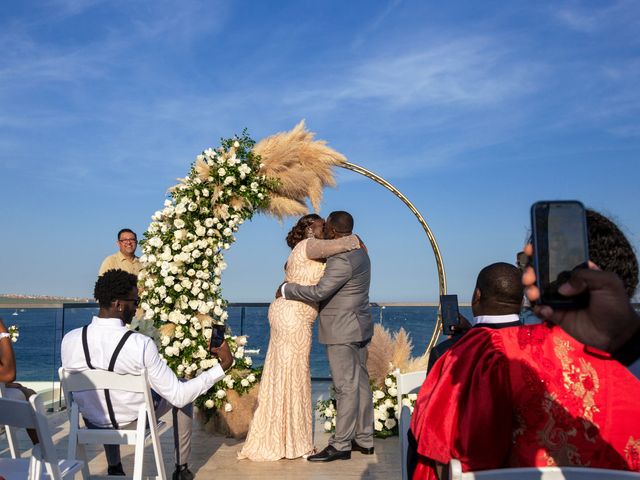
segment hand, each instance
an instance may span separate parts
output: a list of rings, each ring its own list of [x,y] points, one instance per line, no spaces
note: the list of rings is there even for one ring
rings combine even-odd
[[[8,333],[8,331],[1,318],[0,319],[0,332]]]
[[[231,353],[230,349],[226,341],[222,341],[224,342],[219,347],[211,349],[211,353],[217,357],[219,361],[221,366],[225,371],[231,367],[233,363],[233,357]]]
[[[559,292],[563,295],[570,297],[589,291],[589,305],[585,308],[574,310],[555,310],[545,305],[536,305],[533,310],[538,317],[555,323],[577,340],[585,344],[611,353],[616,351],[640,329],[640,317],[635,312],[627,296],[620,278],[614,273],[601,271],[593,262],[589,262],[589,269],[578,269],[573,272],[569,281],[559,287]],[[535,284],[536,278],[533,268],[528,266],[522,276],[526,294],[532,303],[540,299],[540,291]],[[526,245],[525,254],[532,256],[532,245]]]
[[[275,297],[276,299],[282,297],[282,286],[287,282],[283,282],[277,289],[275,295]]]

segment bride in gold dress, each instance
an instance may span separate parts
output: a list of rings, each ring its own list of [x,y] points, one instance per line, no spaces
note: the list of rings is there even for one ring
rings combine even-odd
[[[312,326],[318,314],[318,304],[276,298],[271,304],[268,313],[270,328],[270,339],[259,390],[258,403],[245,443],[237,457],[257,461],[273,461],[285,458],[290,459],[301,457],[313,452],[311,386],[309,355],[312,341]],[[357,235],[331,240],[322,240],[324,221],[319,215],[311,214],[302,217],[287,235],[287,243],[292,249],[285,266],[285,281],[306,285],[316,285],[324,274],[324,258],[361,247]]]

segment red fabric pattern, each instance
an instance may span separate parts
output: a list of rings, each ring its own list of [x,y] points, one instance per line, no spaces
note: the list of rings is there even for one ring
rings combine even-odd
[[[640,470],[640,408],[637,401],[640,396],[640,382],[616,361],[587,349],[556,326],[543,324],[501,329],[474,328],[435,364],[420,391],[410,426],[418,442],[418,453],[422,457],[413,479],[435,479],[432,460],[446,464],[452,458],[460,459],[464,471],[508,467],[569,465],[619,469]]]

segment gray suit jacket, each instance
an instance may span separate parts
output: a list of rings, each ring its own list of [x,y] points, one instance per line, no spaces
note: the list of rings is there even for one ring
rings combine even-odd
[[[292,283],[286,284],[284,288],[285,297],[288,299],[320,303],[319,342],[323,344],[345,344],[366,341],[370,340],[373,334],[373,325],[369,308],[369,291],[371,271],[370,260],[366,251],[362,248],[328,257],[324,274],[318,284],[314,286],[304,286]]]

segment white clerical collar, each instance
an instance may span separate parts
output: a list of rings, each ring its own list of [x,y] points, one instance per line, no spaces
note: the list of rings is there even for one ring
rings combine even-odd
[[[509,314],[507,315],[484,315],[478,316],[473,318],[473,325],[484,324],[499,324],[517,322],[519,321],[519,314]]]
[[[115,318],[104,318],[96,316],[93,316],[92,320],[92,324],[96,325],[105,326],[114,326],[121,327],[125,326],[123,321],[121,319]]]

